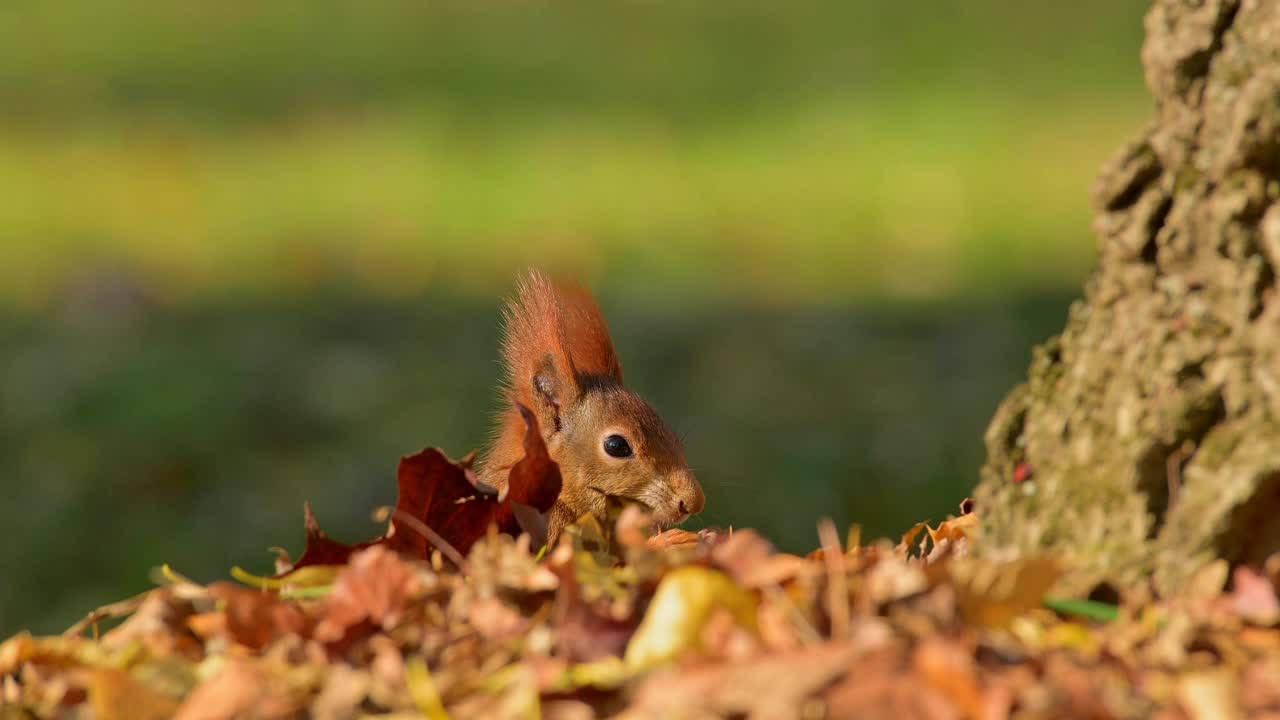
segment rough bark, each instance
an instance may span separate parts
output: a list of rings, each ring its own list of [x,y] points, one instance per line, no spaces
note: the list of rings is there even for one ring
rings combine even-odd
[[[1152,122],[1103,169],[1093,194],[1100,261],[1060,335],[1035,349],[1028,379],[1005,399],[986,434],[988,458],[976,496],[985,521],[983,552],[1001,558],[1051,550],[1076,569],[1062,589],[1082,592],[1104,579],[1122,587],[1152,577],[1160,593],[1175,593],[1201,567],[1218,556],[1234,562],[1255,562],[1280,549],[1280,304],[1274,283],[1280,264],[1280,0],[1156,0],[1146,17],[1142,61],[1157,108]]]

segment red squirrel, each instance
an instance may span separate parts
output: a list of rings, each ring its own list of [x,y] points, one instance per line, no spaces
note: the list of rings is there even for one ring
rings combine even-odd
[[[505,407],[498,414],[494,439],[478,466],[478,478],[494,488],[504,488],[512,465],[524,457],[523,440],[526,428],[516,403],[534,411],[550,457],[559,464],[564,487],[548,517],[548,541],[554,542],[563,528],[588,512],[603,520],[610,496],[643,505],[658,526],[677,524],[704,509],[704,493],[689,467],[681,440],[646,401],[623,385],[622,370],[604,319],[594,298],[581,288],[553,283],[542,274],[532,270],[521,279],[516,296],[506,305],[503,350]]]

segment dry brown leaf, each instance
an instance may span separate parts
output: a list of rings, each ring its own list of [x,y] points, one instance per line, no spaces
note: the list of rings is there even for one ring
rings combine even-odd
[[[716,544],[711,551],[711,559],[714,564],[728,572],[738,584],[751,590],[769,585],[781,584],[802,575],[813,575],[821,572],[821,566],[808,559],[793,555],[776,553],[772,545],[757,533],[749,529],[735,531],[732,535]]]
[[[372,680],[368,671],[356,669],[345,663],[339,663],[331,667],[320,691],[309,709],[315,720],[343,720],[357,716],[357,710],[369,694]]]
[[[1255,625],[1270,626],[1280,621],[1280,602],[1277,598],[1276,591],[1270,580],[1251,569],[1243,566],[1235,569],[1232,578],[1232,588],[1230,596],[1232,610],[1243,619]]]
[[[1224,669],[1205,672],[1192,673],[1184,676],[1178,681],[1177,692],[1178,702],[1184,711],[1194,720],[1228,720],[1243,719],[1245,716],[1238,699],[1238,682],[1234,674]]]
[[[753,530],[745,529],[736,531],[726,539],[716,545],[711,552],[711,560],[717,566],[725,570],[736,582],[743,583],[745,578],[754,568],[768,560],[775,552],[773,545]]]
[[[630,548],[643,548],[651,542],[652,515],[634,504],[629,504],[621,510],[615,525],[615,539],[620,545]]]
[[[351,629],[363,625],[374,628],[389,629],[401,621],[410,602],[418,596],[421,590],[421,584],[414,569],[407,564],[393,551],[381,546],[373,546],[354,554],[339,576],[325,603],[322,616],[314,631],[315,638],[328,644],[342,641]]]
[[[491,597],[479,600],[473,603],[468,610],[468,619],[472,626],[482,635],[490,639],[501,640],[511,639],[527,632],[530,624],[522,615],[496,598]]]
[[[209,586],[209,593],[223,604],[222,615],[224,629],[233,640],[252,649],[261,650],[278,637],[289,634],[303,635],[308,631],[309,621],[299,608],[293,604],[281,602],[276,594],[261,590],[246,588],[226,581]],[[209,623],[204,629],[211,629],[213,624]]]
[[[1115,716],[1107,707],[1100,696],[1098,684],[1086,669],[1061,654],[1054,654],[1049,657],[1046,663],[1045,672],[1046,679],[1057,691],[1052,710],[1061,716],[1094,720],[1111,720]]]
[[[227,617],[223,612],[211,611],[193,615],[187,619],[187,626],[193,633],[206,640],[227,634]]]
[[[562,659],[572,662],[587,662],[620,655],[637,627],[639,617],[614,617],[605,602],[589,602],[584,595],[575,564],[580,559],[583,565],[593,565],[592,555],[581,550],[576,554],[567,546],[562,545],[551,565],[559,579],[552,624],[556,631],[558,652]]]
[[[371,638],[369,645],[373,653],[373,658],[369,665],[371,684],[369,692],[371,700],[385,707],[394,707],[404,698],[408,696],[406,677],[406,665],[404,656],[397,644],[384,634]]]
[[[976,530],[978,523],[978,517],[977,513],[970,512],[941,522],[936,529],[925,527],[932,547],[925,557],[931,562],[935,562],[945,557],[963,554],[968,544],[970,535]]]
[[[269,720],[291,717],[298,709],[292,699],[274,689],[267,675],[252,662],[245,660],[229,660],[220,672],[200,685],[187,697],[174,716],[174,720]]]
[[[901,538],[899,543],[895,549],[899,554],[906,554],[910,553],[914,546],[917,538],[928,529],[928,522],[924,521],[916,524],[909,529]]]
[[[648,539],[647,544],[649,549],[657,551],[678,547],[697,546],[700,541],[700,536],[696,533],[691,532],[676,528],[665,531]]]
[[[1268,710],[1280,713],[1280,655],[1274,655],[1256,660],[1247,667],[1242,675],[1240,701],[1245,711],[1254,716]]]
[[[1188,601],[1211,600],[1221,593],[1228,579],[1230,572],[1230,563],[1220,558],[1201,567],[1190,579],[1180,594],[1181,598]]]
[[[770,557],[744,573],[740,581],[743,586],[749,589],[755,589],[767,586],[784,584],[802,577],[810,577],[820,574],[822,566],[795,555],[778,553]]]
[[[802,643],[796,631],[792,614],[785,608],[776,603],[765,602],[760,607],[757,616],[758,629],[761,641],[768,650],[774,652],[781,652],[792,651],[800,648]]]
[[[829,524],[819,531],[824,550],[805,557],[781,554],[756,533],[666,533],[657,547],[693,547],[692,551],[662,552],[651,549],[644,512],[618,505],[616,522],[585,521],[569,530],[549,558],[536,559],[525,535],[515,540],[494,530],[474,544],[464,563],[434,562],[434,570],[379,543],[331,570],[331,586],[307,589],[322,600],[282,600],[280,594],[223,583],[205,589],[187,581],[111,607],[134,613],[99,643],[84,637],[34,638],[22,634],[0,645],[0,720],[14,706],[35,717],[165,717],[184,694],[178,717],[418,717],[527,717],[540,705],[543,717],[708,717],[1007,718],[1011,717],[1168,718],[1280,715],[1280,646],[1274,560],[1264,573],[1238,569],[1229,592],[1222,593],[1225,564],[1214,565],[1195,582],[1189,596],[1166,601],[1128,591],[1119,620],[1108,624],[1072,619],[1038,608],[1057,568],[1039,559],[1000,564],[955,556],[978,519],[968,516],[916,527],[906,541],[927,550],[925,562],[887,541],[843,546]],[[838,622],[828,610],[837,597],[849,598]],[[847,643],[826,637],[836,626],[847,626]],[[424,704],[425,677],[437,702]]]
[[[750,659],[746,661],[682,667],[652,674],[637,690],[633,706],[626,717],[655,718],[742,716],[782,720],[801,717],[809,701],[814,709],[821,707],[815,695],[843,674],[857,651],[847,645],[832,644],[817,648]]]
[[[923,680],[946,696],[951,702],[969,717],[976,718],[982,716],[983,698],[972,651],[958,642],[933,637],[917,647],[912,659],[912,667]]]
[[[92,671],[88,685],[89,703],[97,720],[144,720],[170,718],[178,707],[177,701],[142,684],[127,672],[115,669],[103,668]]]
[[[589,703],[574,699],[556,699],[542,702],[541,713],[543,720],[594,720],[598,717],[594,709]]]
[[[715,608],[702,628],[699,645],[707,656],[726,661],[739,661],[758,654],[761,646],[755,634],[743,628],[726,608]]]
[[[21,631],[0,645],[0,676],[10,677],[17,674],[23,666],[37,655],[37,640],[27,631]]]
[[[1061,569],[1057,562],[1049,558],[1039,557],[1004,563],[999,563],[971,558],[958,558],[930,567],[930,576],[937,578],[945,577],[955,589],[960,610],[969,622],[985,627],[1003,626],[1019,615],[1042,605],[1045,595],[1061,575]]]
[[[197,653],[194,642],[180,631],[194,611],[191,604],[176,597],[171,588],[161,587],[147,594],[136,611],[115,628],[103,635],[102,642],[106,647],[123,648],[134,643],[144,643],[152,655],[163,656],[174,652]]]
[[[950,703],[944,695],[927,685],[923,685],[907,671],[907,658],[901,643],[896,643],[860,656],[849,668],[844,680],[831,687],[824,695],[828,717],[867,720],[958,720],[963,717],[960,710]]]
[[[929,585],[929,579],[917,564],[912,564],[893,557],[881,557],[878,561],[868,567],[864,576],[866,593],[869,601],[873,604],[882,604],[909,597],[925,590]]]

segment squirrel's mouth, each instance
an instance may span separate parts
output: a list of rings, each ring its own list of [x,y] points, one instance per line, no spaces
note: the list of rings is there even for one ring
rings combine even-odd
[[[596,487],[588,487],[604,497],[607,508],[615,507],[619,510],[627,505],[633,505],[639,508],[652,518],[653,528],[657,533],[684,522],[691,515],[687,513],[671,512],[658,507],[647,500],[637,497],[608,493]]]
[[[619,511],[627,505],[635,505],[645,512],[651,515],[657,515],[655,508],[647,502],[639,498],[607,492],[597,487],[589,486],[589,489],[597,493],[603,497],[606,505],[606,511],[611,512]]]

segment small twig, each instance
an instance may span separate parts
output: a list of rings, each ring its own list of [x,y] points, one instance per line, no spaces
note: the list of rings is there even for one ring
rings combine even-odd
[[[98,640],[98,624],[102,621],[126,616],[136,612],[151,591],[147,591],[127,599],[108,604],[95,609],[82,619],[63,632],[63,637],[81,637],[86,629],[92,626],[94,630],[94,639]]]
[[[831,622],[831,631],[833,639],[842,640],[846,639],[849,631],[850,615],[845,557],[834,523],[828,518],[823,518],[818,524],[818,532],[823,550],[823,557],[827,572],[828,580],[826,591],[828,610]]]
[[[424,523],[405,511],[389,507],[380,507],[375,512],[375,517],[382,519],[390,516],[403,523],[428,540],[428,542],[448,558],[465,574],[469,573],[467,561],[456,548],[440,535]]]

